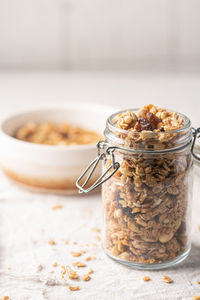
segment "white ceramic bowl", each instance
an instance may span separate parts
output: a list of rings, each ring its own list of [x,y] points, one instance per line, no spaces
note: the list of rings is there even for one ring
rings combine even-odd
[[[29,121],[38,122],[44,122],[48,121],[57,122],[67,122],[73,125],[81,126],[87,129],[93,130],[102,135],[105,125],[107,117],[115,111],[112,107],[89,103],[79,103],[75,102],[59,108],[54,108],[37,110],[20,113],[9,117],[2,121],[0,128],[0,161],[3,171],[8,177],[24,186],[35,190],[62,193],[72,193],[77,192],[75,182],[90,161],[96,157],[97,153],[95,144],[85,145],[59,146],[43,145],[25,142],[17,139],[13,137],[17,129],[24,125]],[[96,173],[94,180],[100,175],[100,168]]]

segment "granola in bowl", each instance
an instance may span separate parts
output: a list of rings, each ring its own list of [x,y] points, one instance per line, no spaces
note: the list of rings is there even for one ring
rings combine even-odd
[[[67,123],[63,123],[59,124],[52,122],[34,123],[36,122],[29,122],[22,127],[20,127],[16,132],[15,137],[20,140],[32,143],[50,145],[67,145],[65,146],[74,145],[94,144],[101,138],[100,135],[93,131],[82,128],[81,127],[73,126]]]
[[[115,150],[115,160],[120,163],[120,169],[108,180],[103,184],[103,196],[105,216],[105,250],[111,257],[125,263],[139,266],[167,266],[167,262],[177,261],[189,252],[190,244],[189,236],[190,222],[191,182],[191,168],[192,164],[191,151],[191,135],[190,122],[184,115],[162,109],[150,104],[136,111],[131,110],[116,114],[108,122],[105,134],[108,143],[117,146]],[[107,155],[103,165],[105,171],[111,163],[110,156]]]

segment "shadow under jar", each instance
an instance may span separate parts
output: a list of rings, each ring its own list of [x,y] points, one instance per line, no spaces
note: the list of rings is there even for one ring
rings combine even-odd
[[[116,120],[119,113],[115,113],[107,121],[105,132],[105,141],[99,143],[98,147],[105,151],[97,157],[103,159],[103,177],[103,186],[102,195],[104,206],[104,222],[105,226],[104,237],[104,249],[107,255],[119,262],[135,268],[148,269],[161,269],[181,262],[188,256],[191,246],[190,236],[192,193],[192,155],[191,150],[193,137],[190,120],[186,116],[179,114],[184,121],[181,129],[165,132],[143,131],[139,132],[124,130],[115,126]],[[81,188],[78,181],[78,186],[81,192],[87,192],[95,187],[94,184],[89,190],[84,189],[84,183]],[[88,177],[92,176],[93,168]],[[102,181],[96,183],[101,185]],[[94,160],[94,165],[98,162]]]

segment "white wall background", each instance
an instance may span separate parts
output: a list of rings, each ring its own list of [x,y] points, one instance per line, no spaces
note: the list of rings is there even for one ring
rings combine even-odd
[[[20,68],[57,69],[75,70],[80,69],[103,69],[158,70],[200,71],[200,0],[0,0],[0,69]]]

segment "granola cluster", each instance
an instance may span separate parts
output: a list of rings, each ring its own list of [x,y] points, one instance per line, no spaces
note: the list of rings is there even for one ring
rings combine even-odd
[[[159,108],[151,104],[141,107],[135,115],[132,111],[128,111],[119,114],[117,120],[116,124],[119,128],[131,131],[135,131],[137,132],[144,131],[163,132],[175,130],[182,128],[183,124],[183,118],[179,116],[176,112],[171,112],[166,110],[166,108]]]
[[[183,133],[181,132],[176,132],[183,127],[184,121],[182,117],[175,112],[171,112],[161,108],[149,104],[148,106],[144,106],[135,113],[132,111],[127,111],[119,114],[113,123],[116,127],[124,131],[116,131],[115,135],[124,140],[124,146],[139,149],[142,147],[148,149],[161,150],[166,148],[166,146],[173,148],[176,144],[177,138],[180,138]]]
[[[16,138],[23,141],[40,144],[53,145],[76,145],[89,144],[96,143],[101,137],[95,132],[91,131],[78,127],[73,126],[66,123],[57,124],[55,123],[41,123],[37,124],[32,122],[29,122],[24,126],[18,129],[15,135]]]
[[[190,196],[188,188],[189,173],[191,165],[191,158],[190,149],[187,148],[177,152],[161,153],[157,154],[153,151],[149,153],[143,152],[134,152],[119,150],[115,150],[115,155],[116,161],[120,162],[120,169],[108,181],[104,183],[103,193],[105,212],[105,225],[106,229],[105,240],[105,247],[108,253],[121,260],[145,264],[149,264],[160,263],[171,260],[182,254],[188,248],[188,224],[187,220],[189,212],[188,209],[188,201]],[[171,143],[171,131],[182,128],[183,124],[183,120],[175,113],[168,112],[164,109],[160,109],[148,104],[137,112],[137,118],[130,112],[118,115],[116,126],[131,132],[137,132],[139,129],[139,134],[146,132],[151,134],[156,132],[169,134],[169,139],[165,141],[165,147],[170,147]],[[129,147],[135,148],[136,140],[132,141],[129,135]],[[104,168],[107,169],[111,162],[108,155]],[[122,139],[126,140],[128,135],[120,133]],[[141,136],[137,140],[141,143]],[[145,146],[149,145],[148,139]],[[158,136],[157,143],[160,143]],[[175,137],[173,137],[175,144]]]

